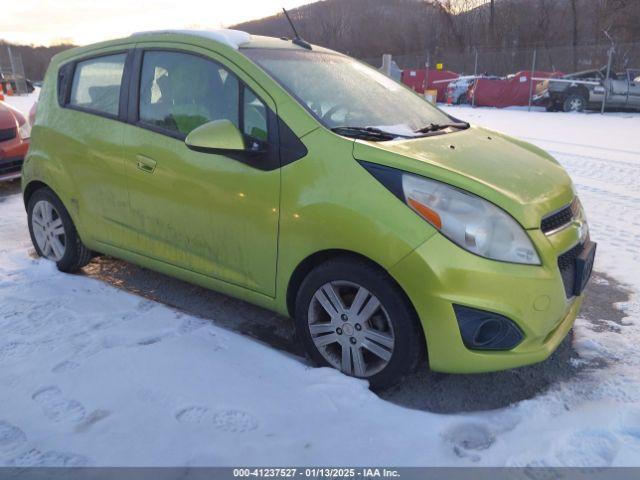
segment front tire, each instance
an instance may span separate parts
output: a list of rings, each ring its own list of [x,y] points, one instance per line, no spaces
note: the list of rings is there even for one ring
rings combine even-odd
[[[76,272],[89,263],[92,257],[92,252],[84,246],[80,239],[74,224],[68,212],[58,197],[49,188],[42,188],[33,193],[28,202],[27,208],[29,229],[32,242],[38,255],[55,262],[59,270],[68,273]]]
[[[399,381],[402,376],[415,370],[423,356],[425,349],[425,341],[415,313],[403,293],[387,273],[360,260],[346,257],[329,261],[317,267],[305,278],[298,292],[295,310],[296,331],[309,357],[316,365],[333,367],[348,375],[369,380],[371,387],[375,389],[387,387]]]
[[[546,104],[545,108],[547,112],[557,112],[561,110],[562,108],[555,102],[550,102]]]

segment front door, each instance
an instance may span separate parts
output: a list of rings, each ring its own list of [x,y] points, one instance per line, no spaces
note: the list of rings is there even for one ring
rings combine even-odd
[[[627,103],[628,89],[629,85],[627,80],[626,75],[611,72],[609,96],[607,98],[607,105],[613,107],[624,107]]]
[[[275,295],[275,275],[277,250],[280,183],[279,168],[263,168],[258,157],[245,162],[242,156],[193,151],[185,145],[184,139],[194,128],[211,121],[227,118],[244,132],[247,143],[266,143],[270,127],[268,97],[263,93],[259,96],[230,70],[194,47],[193,52],[156,49],[137,50],[141,66],[139,84],[137,103],[137,124],[128,128],[124,136],[124,152],[129,184],[130,218],[133,240],[132,251],[166,263],[269,295]]]

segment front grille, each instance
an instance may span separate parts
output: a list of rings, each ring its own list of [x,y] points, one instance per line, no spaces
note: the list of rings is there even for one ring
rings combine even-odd
[[[0,142],[10,140],[16,137],[17,135],[17,129],[14,127],[6,129],[0,129]]]
[[[558,211],[542,219],[541,224],[541,230],[546,233],[556,230],[565,226],[571,222],[576,217],[579,212],[579,208],[580,208],[577,196],[570,204]]]
[[[568,299],[574,296],[576,277],[576,259],[584,249],[584,243],[576,245],[571,249],[558,257],[558,265],[564,285],[566,296]]]
[[[16,173],[20,172],[23,164],[23,159],[17,159],[9,161],[0,161],[0,177],[7,175]]]

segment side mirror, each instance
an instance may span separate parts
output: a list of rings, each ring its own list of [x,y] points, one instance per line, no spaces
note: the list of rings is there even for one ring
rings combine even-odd
[[[239,129],[229,120],[224,119],[209,122],[204,124],[190,132],[185,139],[185,143],[187,147],[193,150],[206,153],[222,153],[225,151],[245,151],[246,148],[243,136]]]

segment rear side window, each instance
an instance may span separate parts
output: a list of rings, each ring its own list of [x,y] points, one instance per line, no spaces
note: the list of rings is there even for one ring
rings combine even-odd
[[[109,55],[78,62],[75,68],[68,105],[74,106],[100,113],[118,116],[120,91],[126,56],[126,52],[121,54]]]
[[[198,56],[180,52],[168,51],[149,51],[144,53],[140,84],[139,121],[145,124],[168,131],[179,136],[185,136],[198,127],[213,120],[228,119],[239,127],[239,81],[233,74],[215,62]]]

